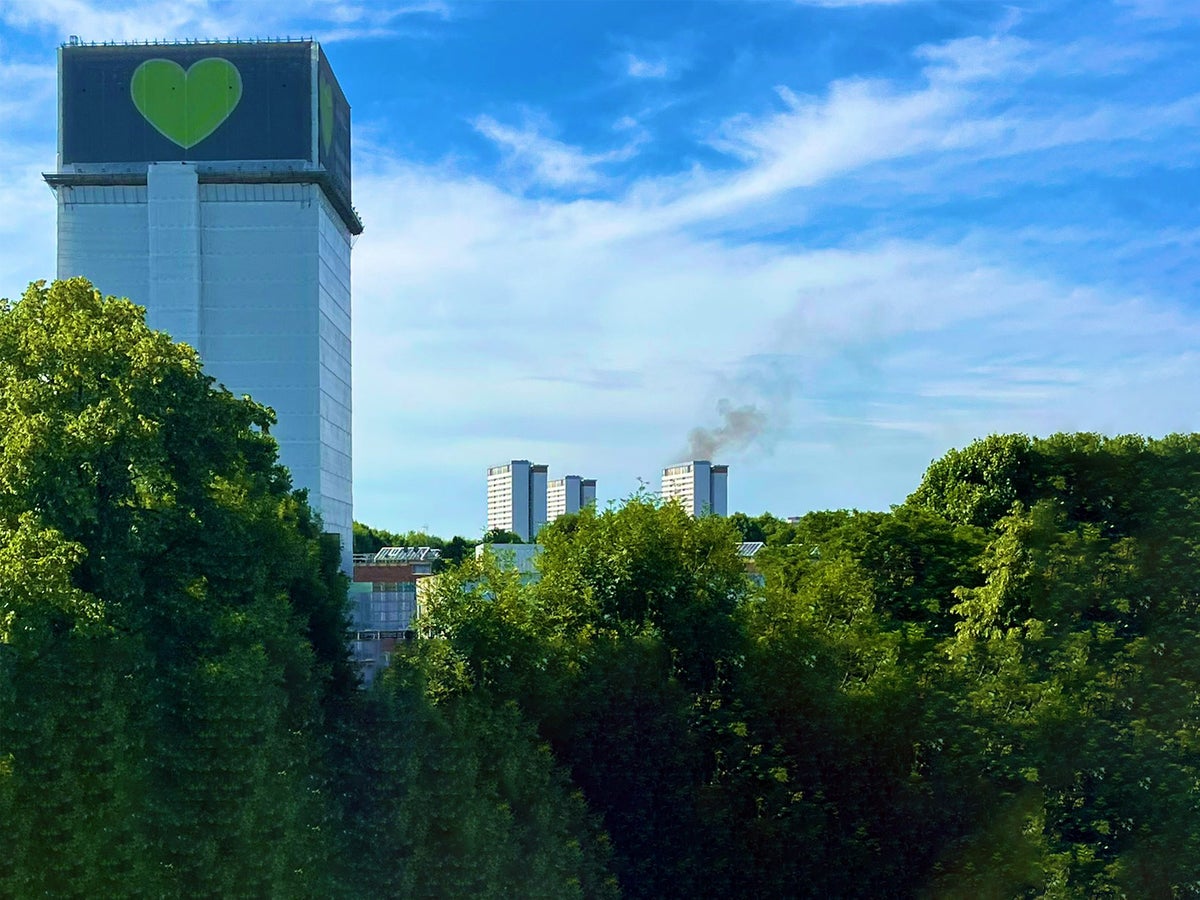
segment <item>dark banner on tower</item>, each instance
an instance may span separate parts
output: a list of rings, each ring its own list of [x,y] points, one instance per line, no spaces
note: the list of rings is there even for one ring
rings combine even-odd
[[[64,46],[61,61],[61,161],[62,165],[175,161],[218,161],[313,160],[313,122],[312,43],[286,42],[87,46]],[[330,72],[329,83],[337,88]]]
[[[350,107],[335,77],[323,51],[319,51],[317,109],[319,127],[317,136],[319,161],[330,177],[333,189],[349,204],[351,197],[351,164]]]

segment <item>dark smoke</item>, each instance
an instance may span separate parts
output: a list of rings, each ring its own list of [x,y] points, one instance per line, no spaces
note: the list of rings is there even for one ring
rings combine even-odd
[[[734,408],[728,400],[722,399],[717,406],[717,411],[723,422],[715,428],[698,427],[691,430],[688,437],[688,448],[684,460],[713,460],[720,451],[741,449],[745,447],[763,432],[767,424],[767,417],[754,403]]]

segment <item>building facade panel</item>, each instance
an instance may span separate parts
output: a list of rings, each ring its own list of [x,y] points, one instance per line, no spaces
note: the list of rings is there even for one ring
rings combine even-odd
[[[596,495],[596,481],[576,475],[567,475],[562,478],[549,481],[547,489],[547,521],[552,522],[560,516],[569,513],[576,513],[586,506],[594,504]]]
[[[727,516],[727,486],[728,466],[722,465],[713,465],[710,470],[710,491],[711,513],[718,516]]]
[[[57,273],[60,278],[85,276],[105,295],[127,296],[143,306],[148,298],[150,265],[147,190],[146,185],[126,186],[121,190],[93,185],[63,186],[57,192]]]
[[[552,522],[567,511],[567,478],[550,480],[547,484],[547,519]]]
[[[510,468],[511,487],[511,511],[508,516],[511,523],[510,530],[525,540],[529,540],[530,527],[531,463],[525,460],[512,461]]]
[[[663,471],[660,496],[667,501],[678,501],[689,515],[695,516],[709,514],[727,516],[727,483],[728,465],[714,465],[708,460],[695,460],[666,467]]]
[[[528,525],[526,534],[522,536],[523,540],[530,541],[535,540],[538,533],[547,522],[547,489],[548,467],[544,465],[530,465],[528,509],[527,517]]]
[[[531,541],[547,520],[547,466],[532,463],[528,460],[513,460],[508,463],[490,467],[487,471],[487,527],[489,531],[501,530],[514,532],[524,541]]]

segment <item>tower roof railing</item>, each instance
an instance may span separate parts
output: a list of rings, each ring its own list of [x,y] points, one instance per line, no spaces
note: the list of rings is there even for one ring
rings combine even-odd
[[[309,36],[259,37],[247,38],[237,37],[215,38],[165,39],[94,41],[85,41],[73,34],[59,46],[66,47],[132,47],[155,46],[183,46],[205,44],[266,44],[315,42],[315,37]]]
[[[384,547],[374,553],[360,554],[355,554],[353,560],[355,564],[368,565],[394,565],[435,561],[441,557],[441,549],[426,547]]]

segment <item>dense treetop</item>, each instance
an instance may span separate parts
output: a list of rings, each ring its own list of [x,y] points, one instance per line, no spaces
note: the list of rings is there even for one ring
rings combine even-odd
[[[539,534],[541,578],[532,583],[458,543],[425,597],[415,640],[370,691],[360,690],[346,652],[345,583],[318,521],[275,460],[272,411],[214,385],[193,350],[145,327],[140,309],[74,280],[32,286],[20,301],[0,303],[0,803],[0,896],[790,897],[1200,897],[1200,436],[994,435],[936,460],[907,502],[887,512],[819,511],[790,524],[768,516],[693,519],[649,496],[560,518]],[[356,525],[362,552],[387,544],[437,545],[430,535],[394,535]],[[767,542],[756,560],[766,584],[749,580],[734,545],[742,538]]]
[[[1200,894],[1200,839],[1194,827],[1200,804],[1200,636],[1196,590],[1200,552],[1200,438],[1084,435],[990,437],[936,461],[909,501],[889,512],[820,512],[790,524],[768,516],[692,520],[642,497],[617,510],[567,517],[543,531],[542,581],[529,586],[485,564],[461,569],[432,597],[415,663],[448,695],[486,696],[518,706],[566,767],[608,829],[621,890],[631,896],[944,896],[1168,897]],[[767,575],[764,589],[747,584],[730,549],[737,538],[767,541],[756,562]]]
[[[0,301],[0,817],[4,825],[0,896],[172,897],[435,896],[512,896],[519,883],[541,896],[579,896],[586,879],[605,884],[603,848],[581,803],[572,799],[552,761],[513,714],[468,703],[434,708],[419,682],[392,686],[374,698],[360,693],[347,653],[346,581],[337,570],[339,553],[276,459],[272,411],[213,384],[193,349],[145,327],[142,309],[74,280],[32,286],[19,301]]]

